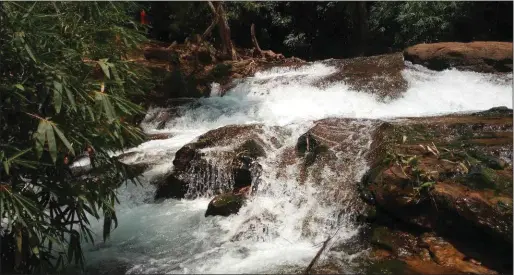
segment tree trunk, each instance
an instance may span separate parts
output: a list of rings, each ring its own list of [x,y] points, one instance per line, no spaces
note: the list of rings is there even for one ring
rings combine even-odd
[[[209,6],[214,7],[215,12],[214,16],[217,16],[218,20],[218,29],[222,44],[222,54],[232,60],[237,60],[237,55],[234,47],[231,40],[230,29],[228,23],[227,17],[223,6],[223,2],[220,1],[212,2],[209,1]]]
[[[359,53],[360,55],[364,55],[366,51],[367,47],[368,31],[369,28],[368,23],[367,9],[365,0],[361,2],[357,2],[356,5],[356,21],[358,28],[358,41]]]
[[[255,33],[255,27],[253,23],[252,22],[251,29],[251,38],[253,45],[258,53],[261,54],[262,54],[262,51],[258,43]]]

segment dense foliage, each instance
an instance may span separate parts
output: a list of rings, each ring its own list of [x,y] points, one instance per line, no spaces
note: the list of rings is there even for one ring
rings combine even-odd
[[[108,237],[112,226],[117,224],[115,214],[116,188],[131,178],[131,170],[112,156],[112,152],[138,144],[142,139],[141,131],[125,120],[141,112],[141,107],[128,100],[146,89],[146,72],[131,63],[126,56],[146,38],[132,15],[139,9],[134,4],[119,2],[75,2],[0,2],[0,163],[0,205],[2,256],[1,272],[54,272],[68,263],[83,264],[82,242],[93,242],[96,238],[89,228],[90,218],[99,219],[104,216],[104,239]],[[81,157],[85,151],[90,160],[92,169],[86,176],[76,176],[70,167],[72,161]]]
[[[266,2],[225,2],[233,40],[239,47],[251,47],[250,32],[250,25],[255,22],[258,38],[262,48],[306,58],[346,57],[364,54],[373,54],[399,50],[411,45],[424,42],[487,40],[512,41],[512,2],[479,2],[385,1],[367,2],[335,1],[299,2],[294,1]],[[151,36],[162,41],[175,41],[182,42],[189,35],[203,32],[211,22],[212,16],[205,2],[148,2],[143,4],[150,15],[152,25]],[[217,43],[215,36],[212,42]]]

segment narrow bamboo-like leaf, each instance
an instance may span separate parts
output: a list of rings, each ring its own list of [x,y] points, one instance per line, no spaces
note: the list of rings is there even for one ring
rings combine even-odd
[[[62,84],[56,81],[53,82],[54,88],[54,98],[53,96],[54,103],[54,107],[56,111],[56,113],[60,113],[60,112],[62,105]]]
[[[15,261],[15,265],[16,267],[20,266],[20,265],[22,261],[22,247],[23,243],[22,238],[22,233],[20,228],[17,228],[16,231],[16,244]]]
[[[52,128],[51,126],[47,128],[46,134],[48,143],[48,147],[50,155],[54,163],[56,162],[57,156],[57,147],[54,133],[53,126]]]
[[[26,153],[31,150],[30,148],[19,152],[13,156],[11,156],[8,160],[8,161],[12,162],[11,161],[15,160]]]
[[[107,60],[108,59],[100,59],[97,63],[99,64],[102,70],[107,77],[107,78],[111,79],[110,78],[109,66],[106,64]]]
[[[66,255],[68,260],[68,264],[71,263],[72,259],[73,259],[74,245],[74,238],[73,233],[70,237],[70,242],[69,242],[67,255]]]
[[[35,145],[37,157],[38,159],[41,157],[46,139],[46,130],[48,126],[48,124],[46,120],[41,120],[38,126],[37,132],[35,133],[35,137],[36,141]]]
[[[31,49],[28,44],[26,44],[24,45],[25,49],[31,58],[34,62],[38,62],[37,61]]]
[[[116,212],[112,212],[112,218],[114,222],[114,228],[115,230],[118,226],[118,220],[116,214]]]
[[[25,91],[25,89],[23,85],[18,83],[19,84],[15,84],[14,87],[22,91]]]
[[[34,8],[37,3],[36,1],[27,11],[23,16],[22,18],[22,22],[25,21],[25,20],[29,15]]]
[[[121,78],[120,78],[115,66],[113,65],[110,66],[110,67],[113,74],[115,80],[118,85],[122,87],[122,83]]]
[[[68,100],[69,100],[73,110],[76,110],[76,105],[74,96],[71,92],[70,89],[69,89],[65,86],[64,85],[64,89],[66,93]]]
[[[110,233],[112,224],[112,219],[110,211],[106,211],[104,218],[103,233],[103,241],[106,242],[106,240],[110,237]]]
[[[8,176],[9,174],[9,167],[10,169],[9,162],[7,161],[3,161],[3,166],[5,171]]]
[[[52,126],[55,131],[55,132],[59,137],[64,144],[72,154],[72,155],[76,155],[75,154],[74,150],[71,144],[61,131],[58,128],[54,123]]]
[[[102,96],[101,97],[101,102],[105,113],[110,122],[111,121],[115,119],[115,115],[114,110],[112,106],[108,97],[109,96],[104,95]]]

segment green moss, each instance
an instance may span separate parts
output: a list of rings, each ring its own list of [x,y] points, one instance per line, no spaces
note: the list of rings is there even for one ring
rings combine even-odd
[[[390,259],[392,260],[385,260],[377,262],[374,263],[367,267],[366,270],[365,274],[370,275],[401,275],[406,274],[406,264],[402,261],[394,259]]]
[[[386,227],[380,226],[382,227],[377,227],[373,229],[372,237],[371,238],[371,242],[372,244],[381,248],[386,249],[392,251],[394,250],[394,243],[393,239],[394,237],[388,228]]]
[[[195,142],[195,147],[198,148],[204,148],[210,146],[214,145],[213,144],[212,140],[207,137],[200,136],[202,137],[197,138],[199,139]]]
[[[465,184],[473,188],[480,189],[492,189],[498,191],[502,191],[508,188],[512,188],[512,178],[507,176],[501,175],[494,170],[488,167],[482,165],[478,165],[471,168],[470,172],[465,179]]]
[[[211,70],[211,74],[215,79],[222,78],[229,75],[232,68],[232,66],[231,64],[219,63]]]
[[[260,157],[265,157],[266,153],[264,149],[259,143],[252,139],[245,142],[236,150],[238,154],[240,153],[244,153],[244,155],[250,157],[254,159]]]
[[[485,153],[481,152],[477,150],[471,150],[467,152],[476,159],[488,166],[489,168],[497,170],[501,170],[505,168],[506,164],[505,162],[498,158],[489,155]]]
[[[233,194],[234,193],[227,193],[229,194],[224,194],[217,196],[215,200],[213,200],[213,205],[216,207],[223,207],[232,204],[243,204],[241,203],[245,200],[244,199],[242,196]]]
[[[244,203],[246,198],[242,195],[238,195],[231,193],[225,193],[227,194],[222,194],[215,197],[209,204],[206,211],[205,216],[228,216],[237,213]]]

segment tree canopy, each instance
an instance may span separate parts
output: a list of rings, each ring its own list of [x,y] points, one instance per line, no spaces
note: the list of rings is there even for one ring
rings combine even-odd
[[[288,56],[292,55],[308,59],[348,57],[364,54],[369,55],[399,50],[414,44],[448,41],[460,41],[465,42],[476,40],[512,41],[512,2],[414,1],[369,1],[365,2],[347,1],[277,1],[241,2],[225,2],[232,38],[235,44],[240,47],[251,47],[250,28],[252,22],[256,27],[256,35],[262,48],[280,52]],[[209,9],[206,2],[146,2],[142,4],[149,13],[152,26],[150,36],[161,41],[180,42],[192,34],[201,34],[211,22]],[[211,41],[218,43],[214,36]]]

